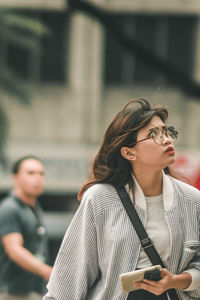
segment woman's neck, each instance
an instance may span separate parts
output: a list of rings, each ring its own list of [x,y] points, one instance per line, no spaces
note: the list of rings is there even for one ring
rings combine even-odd
[[[134,169],[134,175],[143,192],[145,196],[150,197],[157,196],[161,194],[162,194],[163,184],[163,175],[162,170],[160,171],[150,171],[148,170],[138,171]]]

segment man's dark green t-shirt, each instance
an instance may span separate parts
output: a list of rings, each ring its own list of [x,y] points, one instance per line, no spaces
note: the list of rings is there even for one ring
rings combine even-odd
[[[42,211],[38,202],[33,210],[30,206],[29,206],[13,195],[11,195],[3,200],[0,206],[0,293],[7,292],[14,295],[24,295],[32,292],[36,292],[40,294],[44,294],[46,284],[42,277],[38,276],[26,271],[11,260],[9,258],[5,252],[2,243],[2,237],[10,233],[19,233],[23,236],[24,244],[23,246],[39,259],[46,263],[47,255],[47,243],[46,232],[42,218]]]

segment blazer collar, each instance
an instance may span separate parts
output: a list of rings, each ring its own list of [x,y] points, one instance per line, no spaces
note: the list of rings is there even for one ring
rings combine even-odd
[[[174,195],[174,190],[171,177],[165,174],[163,170],[163,195],[164,207],[165,211],[169,211],[172,206]],[[135,184],[135,204],[143,209],[146,209],[146,202],[144,194],[139,184],[134,176],[133,176]],[[129,194],[132,201],[133,201],[133,197],[129,190]]]

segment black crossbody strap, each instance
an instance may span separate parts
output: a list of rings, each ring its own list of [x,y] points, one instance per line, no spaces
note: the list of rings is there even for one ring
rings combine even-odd
[[[116,187],[115,188],[119,196],[129,218],[140,240],[141,244],[143,248],[150,260],[153,265],[157,265],[158,264],[165,268],[165,266],[157,251],[148,235],[147,234],[145,229],[135,208],[125,188],[125,187],[120,188]],[[174,288],[167,291],[167,292],[172,300],[178,300],[179,298]]]
[[[151,240],[148,236],[145,229],[135,208],[125,188],[118,189],[119,188],[116,189],[124,207],[137,234],[144,250],[148,256],[152,264],[154,265],[158,264],[165,268],[165,266],[158,253],[153,244]]]

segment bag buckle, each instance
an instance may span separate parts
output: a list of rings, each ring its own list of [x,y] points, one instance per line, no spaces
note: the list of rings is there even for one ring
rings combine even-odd
[[[146,239],[141,240],[141,242],[143,249],[145,249],[149,247],[153,246],[152,242],[150,238],[146,238]]]

